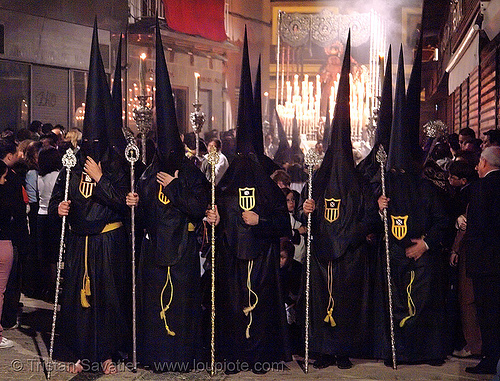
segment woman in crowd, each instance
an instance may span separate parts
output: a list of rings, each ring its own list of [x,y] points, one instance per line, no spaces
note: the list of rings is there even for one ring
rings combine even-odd
[[[291,241],[294,246],[294,252],[293,259],[301,263],[305,262],[304,261],[305,253],[306,249],[304,236],[307,231],[307,227],[298,220],[295,215],[297,202],[299,195],[294,191],[288,188],[282,188],[282,190],[285,195],[287,204],[287,208],[290,216],[291,227],[292,231]]]
[[[70,149],[71,148],[76,149],[79,147],[82,137],[82,133],[79,129],[75,128],[71,128],[66,134],[64,140],[65,142],[69,142],[71,145]]]
[[[29,206],[28,216],[29,230],[29,249],[23,262],[23,292],[30,297],[38,297],[40,287],[38,279],[39,274],[39,270],[37,262],[37,217],[39,204],[38,201],[38,186],[37,182],[38,174],[38,154],[41,144],[39,141],[29,141],[24,153],[24,161],[27,166],[28,172],[26,173],[25,184],[26,193],[28,198]]]
[[[42,279],[42,298],[45,300],[53,300],[55,282],[57,257],[59,249],[60,224],[58,216],[48,214],[48,207],[52,192],[60,170],[62,166],[61,159],[59,152],[55,147],[46,147],[40,151],[38,160],[39,168],[38,181],[39,203],[37,222],[37,241],[38,253]]]

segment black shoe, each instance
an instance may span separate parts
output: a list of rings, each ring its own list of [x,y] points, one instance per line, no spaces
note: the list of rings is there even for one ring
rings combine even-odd
[[[330,355],[322,355],[313,363],[313,367],[316,369],[323,369],[333,365],[335,365],[335,357]]]
[[[474,374],[488,374],[495,375],[496,373],[496,363],[487,359],[483,358],[476,366],[472,367],[466,367],[466,372]]]
[[[339,369],[348,369],[352,368],[353,365],[348,356],[337,356],[336,362]]]

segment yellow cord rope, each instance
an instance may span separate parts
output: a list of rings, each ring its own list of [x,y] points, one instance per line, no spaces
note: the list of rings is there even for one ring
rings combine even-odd
[[[331,327],[335,327],[336,323],[332,316],[333,312],[334,305],[333,292],[333,270],[332,261],[330,261],[328,265],[328,280],[327,278],[329,297],[329,301],[327,309],[327,314],[323,321],[326,323],[330,323]]]
[[[85,238],[85,242],[84,263],[85,271],[83,277],[83,282],[81,292],[81,303],[82,307],[86,308],[90,307],[90,303],[88,301],[87,296],[91,296],[90,285],[90,278],[88,274],[88,236],[86,236]]]
[[[170,270],[171,266],[168,266],[167,274],[167,278],[164,286],[161,293],[160,300],[161,306],[162,308],[160,312],[160,318],[164,320],[166,330],[168,335],[173,336],[175,336],[175,332],[174,332],[169,328],[166,317],[166,312],[170,307],[171,303],[173,299],[173,283],[171,277]],[[163,299],[163,295],[168,285],[169,283],[170,285],[171,290],[170,295],[170,299],[167,305],[165,306],[164,307]]]
[[[401,320],[399,324],[400,328],[404,326],[407,320],[416,315],[416,308],[411,296],[412,286],[415,276],[415,271],[413,270],[412,269],[410,277],[410,281],[407,287],[408,305],[409,315]]]
[[[247,281],[247,287],[249,292],[248,296],[248,300],[249,306],[244,308],[243,311],[245,315],[245,316],[249,316],[249,322],[246,329],[246,339],[250,338],[250,328],[252,324],[253,319],[252,315],[252,311],[256,306],[258,302],[258,297],[256,293],[252,290],[251,285],[251,273],[253,269],[253,264],[254,264],[253,260],[252,260],[248,262]],[[253,304],[251,303],[251,299],[252,293],[255,297],[255,303]]]

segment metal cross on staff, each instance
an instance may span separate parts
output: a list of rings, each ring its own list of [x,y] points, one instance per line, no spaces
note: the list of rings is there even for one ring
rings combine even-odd
[[[305,345],[304,368],[304,372],[308,374],[309,352],[309,315],[310,293],[310,267],[311,245],[311,228],[312,214],[309,212],[307,222],[307,232],[306,255],[306,275],[305,298]],[[320,164],[322,161],[317,153],[313,149],[309,149],[305,157],[305,163],[308,168],[308,199],[312,199],[312,176],[314,167]]]
[[[47,379],[50,379],[53,366],[53,354],[56,322],[58,306],[59,292],[64,248],[67,216],[62,216],[62,224],[60,241],[59,254],[57,268],[57,272],[54,304],[52,325],[49,354],[49,363],[47,375]],[[72,149],[68,148],[62,159],[62,163],[66,170],[64,201],[68,201],[69,185],[71,170],[77,163],[76,157]]]
[[[397,369],[396,356],[393,310],[392,295],[391,269],[390,264],[389,242],[388,225],[387,209],[383,208],[383,213],[385,241],[386,261],[386,271],[388,290],[389,318],[390,316],[390,327],[391,343],[392,355],[393,369]],[[382,145],[380,145],[376,155],[377,162],[380,163],[382,195],[386,197],[385,174],[385,164],[387,160],[387,155]]]
[[[211,247],[211,365],[210,372],[211,376],[215,376],[215,223],[212,224]],[[219,155],[216,148],[212,146],[212,149],[208,156],[208,161],[211,166],[211,209],[215,211],[215,177],[216,179],[215,167],[219,161]]]
[[[132,261],[132,328],[133,342],[133,352],[132,356],[133,371],[137,371],[137,350],[136,321],[136,299],[135,254],[135,206],[131,206],[131,243],[132,255],[131,253]],[[140,153],[139,149],[131,138],[125,149],[125,156],[130,165],[131,192],[134,193],[135,184],[134,163],[139,160]]]

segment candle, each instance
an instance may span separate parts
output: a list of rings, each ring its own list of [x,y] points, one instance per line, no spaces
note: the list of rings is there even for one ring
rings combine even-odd
[[[269,121],[269,117],[268,112],[269,114],[269,94],[266,90],[266,92],[264,92],[264,119],[265,121]]]
[[[382,87],[384,80],[384,57],[383,55],[379,55],[379,78],[378,91],[377,95],[379,95],[381,96]]]
[[[195,79],[195,103],[198,104],[199,102],[200,83],[200,74],[196,72],[194,73]]]
[[[316,75],[316,96],[319,98],[321,98],[321,88],[320,75]]]
[[[145,61],[146,57],[146,56],[145,52],[140,55],[139,68],[139,85],[140,95],[145,95],[145,86],[146,72],[147,70]]]
[[[286,101],[287,103],[291,103],[292,99],[292,87],[290,81],[286,81],[287,92],[287,96]]]

